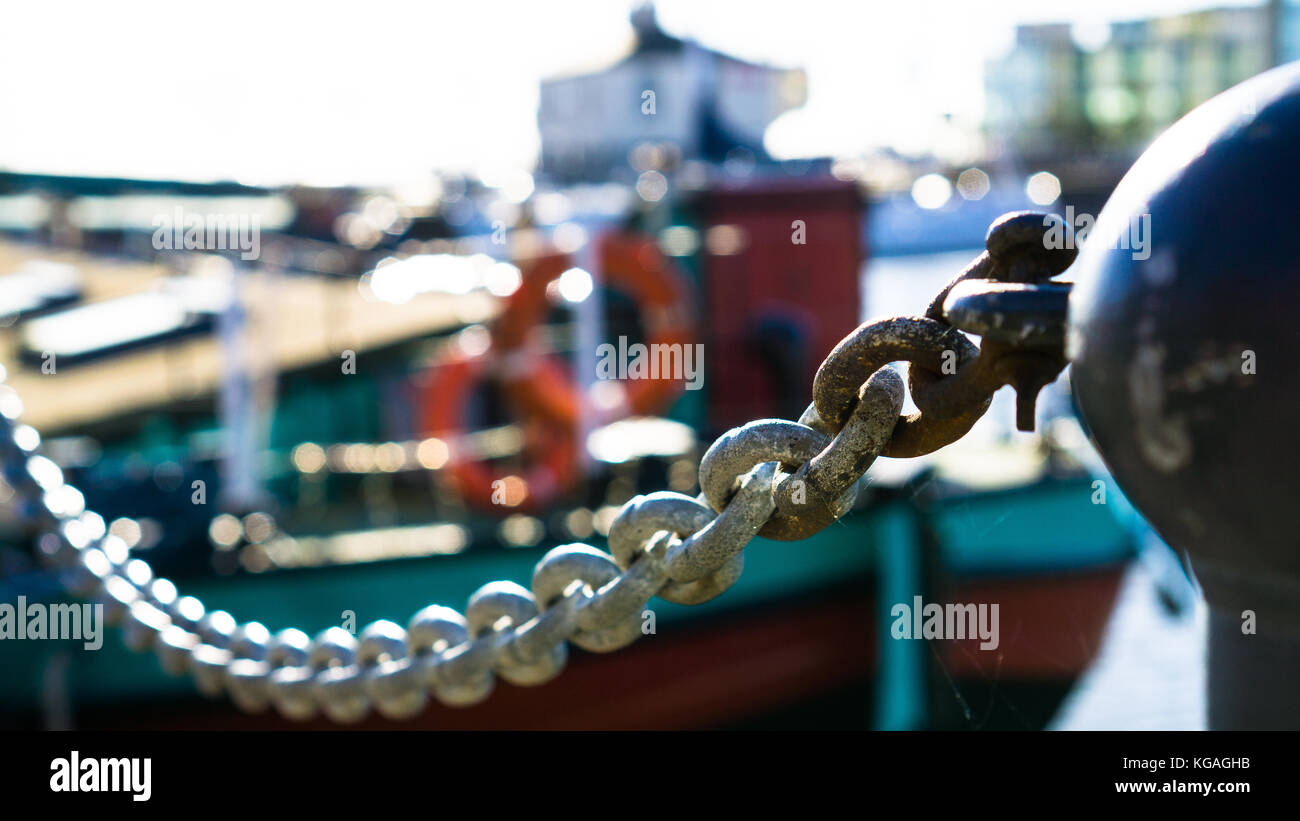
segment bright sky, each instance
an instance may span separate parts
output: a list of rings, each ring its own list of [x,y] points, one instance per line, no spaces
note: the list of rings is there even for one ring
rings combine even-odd
[[[193,3],[161,2],[42,2],[10,5],[0,26],[0,168],[67,173],[278,182],[393,182],[435,168],[474,171],[532,166],[538,149],[535,122],[538,80],[546,76],[598,67],[619,55],[632,40],[628,12],[635,0],[452,0],[289,3],[264,0]],[[659,22],[671,32],[746,58],[806,68],[809,78],[809,104],[773,125],[768,146],[781,157],[849,154],[885,144],[913,151],[933,146],[945,112],[961,125],[979,120],[983,61],[1009,46],[1015,22],[1119,20],[1217,5],[1252,4],[1252,0],[1098,0],[1053,4],[1035,0],[894,0],[660,0]]]

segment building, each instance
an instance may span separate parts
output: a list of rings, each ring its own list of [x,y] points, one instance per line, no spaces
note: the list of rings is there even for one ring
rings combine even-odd
[[[1285,0],[1273,7],[1278,17],[1277,24],[1278,62],[1283,63],[1300,60],[1300,0]]]
[[[652,7],[646,5],[631,14],[636,41],[631,53],[607,69],[591,74],[550,79],[542,82],[538,118],[541,141],[540,173],[554,182],[567,183],[621,179],[635,172],[667,167],[680,160],[726,161],[729,157],[759,163],[768,158],[761,143],[767,127],[778,115],[804,104],[806,92],[804,71],[776,68],[747,62],[670,35],[659,27]]]
[[[1167,17],[1112,23],[1103,42],[1079,38],[1067,23],[1018,26],[1014,48],[1005,56],[986,66],[986,126],[990,134],[1020,158],[1036,159],[1104,152],[1134,152],[1197,104],[1283,60],[1300,58],[1300,2],[1276,0],[1256,7],[1220,8]]]

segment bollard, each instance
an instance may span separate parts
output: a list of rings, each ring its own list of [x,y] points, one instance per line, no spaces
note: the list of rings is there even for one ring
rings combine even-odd
[[[1294,239],[1300,217],[1300,63],[1262,74],[1201,105],[1158,138],[1127,174],[1110,198],[1072,271],[1077,283],[1070,298],[1068,352],[1073,363],[1072,386],[1094,443],[1124,491],[1168,543],[1187,553],[1212,609],[1208,679],[1210,728],[1300,728],[1300,544],[1295,513],[1300,435],[1294,418],[1300,398],[1296,306],[1300,304],[1300,252]],[[1144,219],[1149,232],[1148,254],[1125,239]]]

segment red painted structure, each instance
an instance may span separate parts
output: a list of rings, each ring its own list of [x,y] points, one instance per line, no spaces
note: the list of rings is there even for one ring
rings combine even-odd
[[[704,328],[709,422],[719,431],[763,417],[797,418],[806,403],[815,369],[834,345],[861,321],[860,272],[867,255],[863,242],[864,203],[856,184],[830,178],[784,177],[716,186],[701,196],[699,210],[704,238],[702,252],[706,324]]]

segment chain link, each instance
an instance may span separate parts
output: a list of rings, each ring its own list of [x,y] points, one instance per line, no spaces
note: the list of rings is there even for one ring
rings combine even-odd
[[[905,457],[927,454],[962,437],[987,409],[994,389],[1007,382],[980,377],[991,368],[977,347],[946,321],[939,306],[958,280],[995,278],[996,260],[985,253],[947,286],[923,317],[898,317],[861,325],[838,344],[816,372],[810,405],[798,421],[762,419],[727,432],[716,440],[700,461],[698,498],[665,491],[638,496],[625,503],[608,530],[609,553],[581,543],[552,548],[535,566],[529,589],[510,581],[489,582],[471,595],[465,613],[434,604],[416,613],[405,628],[388,620],[371,624],[357,637],[335,626],[312,638],[293,628],[273,634],[257,621],[240,624],[225,611],[208,612],[196,598],[180,595],[104,527],[52,460],[38,454],[39,433],[18,421],[22,402],[0,375],[0,463],[21,515],[44,531],[37,544],[42,559],[58,568],[68,591],[104,604],[107,622],[123,627],[124,642],[133,650],[154,652],[166,673],[192,675],[199,692],[214,698],[226,693],[241,711],[273,710],[296,722],[321,714],[339,723],[359,722],[372,709],[393,720],[416,716],[431,696],[446,705],[464,707],[488,698],[497,676],[517,686],[539,686],[560,674],[567,660],[567,643],[602,654],[627,646],[641,637],[641,612],[653,597],[693,605],[715,598],[736,582],[743,569],[743,550],[755,535],[784,540],[807,538],[841,517],[854,505],[859,480],[878,455]],[[921,412],[902,416],[904,382],[888,363],[910,361],[909,383]],[[1005,253],[1006,239],[991,229],[989,247]],[[950,382],[975,388],[949,392],[938,402],[939,388]],[[1006,230],[1033,234],[1023,219]],[[945,374],[945,359],[955,358],[956,372]]]

